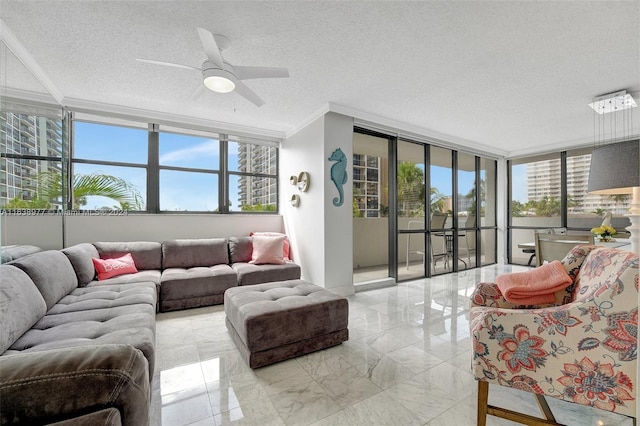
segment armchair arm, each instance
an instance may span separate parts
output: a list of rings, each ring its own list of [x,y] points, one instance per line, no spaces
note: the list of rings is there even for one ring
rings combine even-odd
[[[127,345],[97,345],[0,356],[0,400],[2,404],[0,424],[39,424],[50,423],[84,415],[111,407],[116,408],[120,413],[123,425],[147,425],[149,420],[150,390],[147,360],[139,350]]]

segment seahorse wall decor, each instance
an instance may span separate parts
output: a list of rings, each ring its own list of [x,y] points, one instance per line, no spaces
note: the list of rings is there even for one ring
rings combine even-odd
[[[344,202],[344,195],[343,186],[347,181],[347,158],[340,148],[337,148],[328,159],[330,161],[336,161],[336,163],[332,165],[330,171],[331,179],[335,185],[338,191],[339,197],[333,198],[333,206],[342,206]]]

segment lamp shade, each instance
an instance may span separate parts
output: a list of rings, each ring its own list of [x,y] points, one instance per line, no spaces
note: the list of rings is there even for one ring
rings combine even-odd
[[[631,194],[634,187],[640,187],[640,139],[617,143],[613,143],[601,146],[593,150],[591,158],[588,186],[588,193],[600,195],[621,194]]]

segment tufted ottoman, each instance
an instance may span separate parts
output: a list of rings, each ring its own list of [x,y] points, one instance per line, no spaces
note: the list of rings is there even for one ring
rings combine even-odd
[[[226,325],[236,345],[251,368],[260,367],[339,344],[348,339],[348,299],[303,280],[290,280],[278,282],[229,288],[224,293],[224,307],[226,315]]]

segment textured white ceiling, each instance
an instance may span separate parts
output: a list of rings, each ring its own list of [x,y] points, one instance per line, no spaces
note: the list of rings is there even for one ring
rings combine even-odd
[[[98,2],[77,1],[49,2],[0,0],[0,19],[63,95],[63,104],[80,100],[192,117],[284,134],[300,125],[304,120],[330,103],[361,112],[364,117],[382,117],[415,129],[423,129],[501,153],[514,154],[578,145],[593,138],[593,114],[586,104],[595,96],[621,89],[640,92],[640,1],[574,2],[453,2],[363,2],[128,1]],[[267,103],[259,108],[237,95],[206,92],[194,100],[188,97],[202,81],[199,72],[136,62],[135,57],[199,66],[205,57],[196,31],[198,26],[226,35],[233,43],[223,54],[231,64],[288,67],[291,78],[246,81]],[[20,78],[4,83],[20,90]],[[634,109],[636,133],[640,127],[640,113]]]

